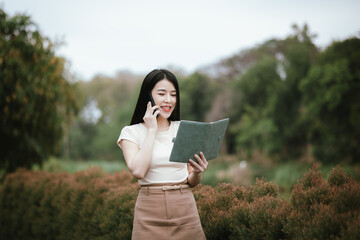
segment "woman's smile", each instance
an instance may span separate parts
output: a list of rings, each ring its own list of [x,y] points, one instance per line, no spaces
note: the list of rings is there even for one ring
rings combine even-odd
[[[161,106],[161,109],[165,112],[170,112],[172,108],[171,106],[167,105],[165,106]]]

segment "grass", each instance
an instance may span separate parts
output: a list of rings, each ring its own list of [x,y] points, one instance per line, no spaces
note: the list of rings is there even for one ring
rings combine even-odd
[[[32,168],[35,170],[41,170],[53,172],[67,172],[72,173],[80,171],[85,170],[92,167],[97,166],[101,168],[106,172],[111,173],[118,171],[120,171],[126,169],[125,163],[121,161],[110,161],[100,160],[80,161],[76,161],[64,159],[60,159],[52,157],[47,161],[44,163],[42,167],[41,167],[37,165]]]
[[[251,164],[252,169],[254,169],[255,177],[264,177],[267,181],[272,181],[279,186],[279,197],[285,199],[289,199],[291,191],[293,187],[297,182],[314,164],[299,162],[301,161],[290,161],[288,162],[279,163],[273,166],[269,167],[262,167],[257,165]],[[333,168],[336,168],[338,165],[348,173],[346,174],[352,175],[354,179],[358,181],[360,178],[360,165],[336,164],[325,164],[317,163],[318,168],[322,173],[322,175],[326,178]]]
[[[221,182],[230,182],[232,181],[230,177],[226,176],[222,177],[219,176],[219,172],[220,173],[227,170],[229,167],[227,163],[222,161],[221,159],[216,159],[211,161],[210,161],[207,169],[203,174],[201,183],[204,185],[208,185],[215,186],[219,184]]]

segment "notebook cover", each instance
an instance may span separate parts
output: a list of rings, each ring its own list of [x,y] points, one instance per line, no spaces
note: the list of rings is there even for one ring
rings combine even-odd
[[[201,150],[204,154],[207,160],[213,159],[217,157],[229,122],[228,118],[217,121],[209,123],[205,122],[187,121],[182,120],[180,123],[176,138],[173,139],[174,145],[170,157],[170,161],[175,162],[179,162],[188,163],[190,158],[196,161],[193,154],[199,154]]]

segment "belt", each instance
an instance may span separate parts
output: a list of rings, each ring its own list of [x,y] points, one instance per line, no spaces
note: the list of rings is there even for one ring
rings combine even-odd
[[[163,191],[185,189],[190,188],[190,186],[186,184],[182,185],[171,185],[155,186],[148,186],[144,185],[140,187],[143,189],[154,190],[163,190]]]

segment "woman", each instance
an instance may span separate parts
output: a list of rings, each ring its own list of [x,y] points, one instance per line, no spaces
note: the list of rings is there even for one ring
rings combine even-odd
[[[169,160],[173,144],[172,139],[176,136],[179,125],[180,115],[179,89],[177,79],[171,72],[164,69],[157,69],[150,72],[143,81],[135,110],[130,125],[123,128],[117,142],[122,149],[126,164],[129,170],[141,186],[135,206],[132,239],[205,239],[194,198],[190,188],[200,183],[202,172],[207,169],[208,163],[203,153],[194,156],[198,163],[190,159],[188,164],[171,162]],[[153,99],[155,106],[151,105],[151,98]]]

